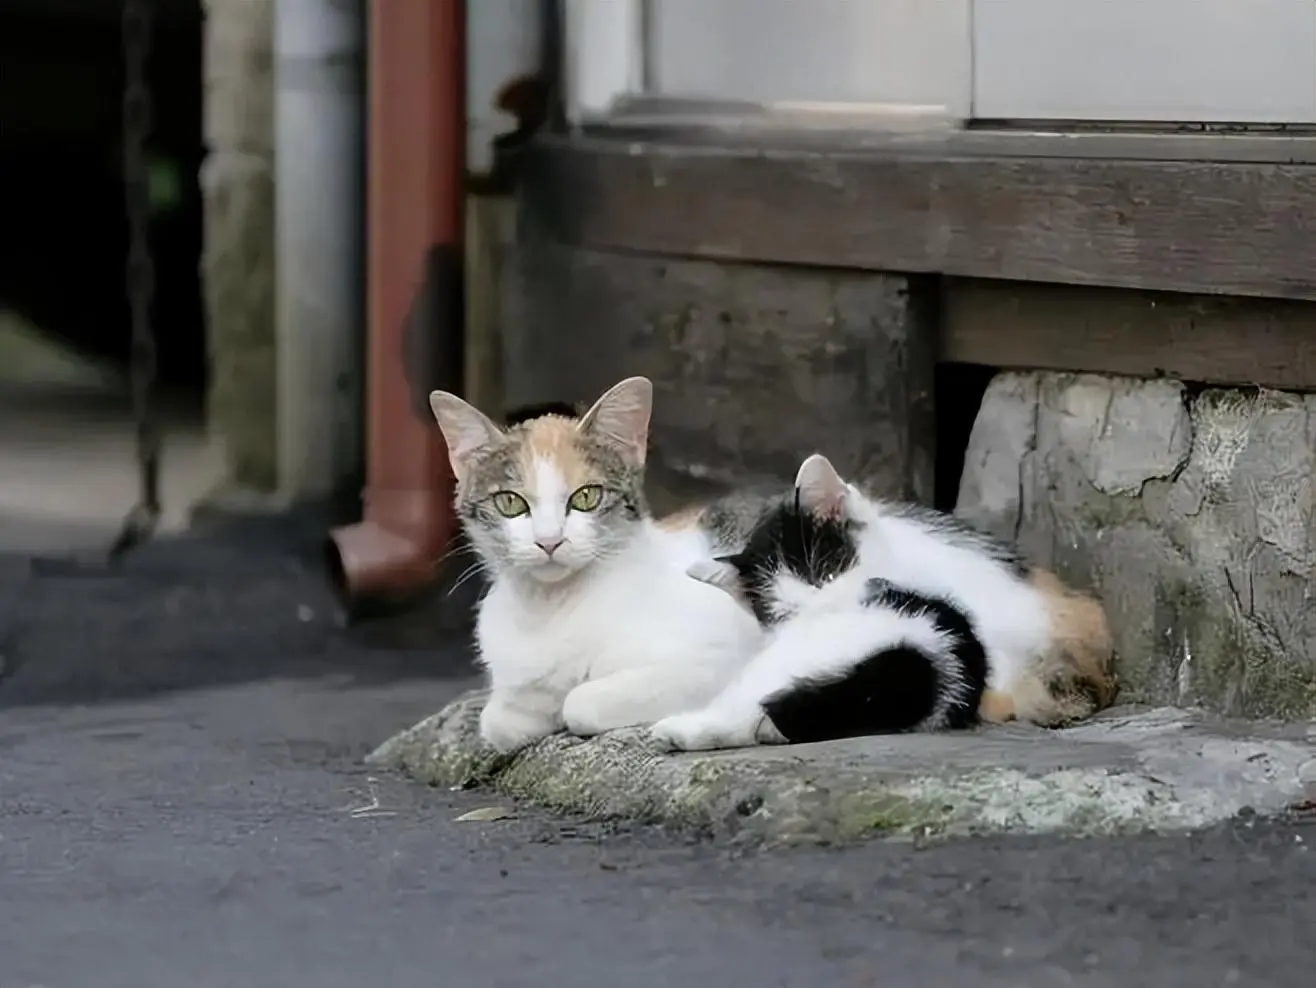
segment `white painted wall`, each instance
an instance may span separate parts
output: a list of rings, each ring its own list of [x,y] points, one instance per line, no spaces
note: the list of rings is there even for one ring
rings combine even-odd
[[[641,92],[643,80],[643,8],[640,0],[561,0],[565,35],[564,99],[568,119],[575,123],[607,113],[618,98]]]
[[[651,71],[656,91],[661,95],[728,98],[767,103],[783,101],[899,103],[943,107],[955,115],[965,115],[970,105],[970,0],[652,0]]]
[[[974,117],[1246,122],[1316,122],[1316,0],[973,0]]]
[[[467,167],[476,172],[485,172],[492,164],[491,141],[497,136],[515,128],[516,119],[494,108],[494,102],[500,90],[510,81],[520,76],[533,74],[539,70],[542,50],[543,0],[476,0],[467,4],[467,126]]]
[[[1245,122],[1316,122],[1316,0],[651,0],[647,40],[642,0],[560,0],[566,12],[568,98],[574,120],[606,113],[618,97],[640,92],[646,66],[655,94],[762,102],[889,103],[944,107],[952,117]]]

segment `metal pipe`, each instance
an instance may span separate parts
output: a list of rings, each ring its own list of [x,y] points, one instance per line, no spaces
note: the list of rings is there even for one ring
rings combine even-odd
[[[278,476],[280,493],[291,501],[336,495],[357,473],[361,455],[360,410],[362,337],[363,91],[364,28],[362,0],[275,0],[276,339]]]
[[[465,4],[459,0],[375,0],[370,5],[368,219],[367,484],[362,522],[331,532],[327,560],[343,601],[351,607],[372,600],[409,597],[431,585],[456,526],[451,504],[452,481],[443,440],[428,408],[428,392],[434,388],[459,389],[463,316],[461,300],[465,145]]]

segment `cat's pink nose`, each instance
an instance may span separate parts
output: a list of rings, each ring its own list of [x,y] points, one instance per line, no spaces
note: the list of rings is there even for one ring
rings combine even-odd
[[[542,549],[547,555],[551,557],[555,550],[563,544],[565,540],[563,537],[536,538],[536,545]]]

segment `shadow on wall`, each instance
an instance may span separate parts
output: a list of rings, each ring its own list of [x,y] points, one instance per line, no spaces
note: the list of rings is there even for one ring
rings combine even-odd
[[[121,122],[124,73],[118,3],[59,5],[56,11],[31,2],[0,2],[0,58],[6,80],[0,90],[0,279],[0,308],[8,308],[86,353],[125,364],[130,352],[129,314],[124,275],[127,235],[121,163]],[[155,125],[148,146],[154,165],[153,187],[159,203],[151,224],[151,244],[156,267],[155,323],[164,384],[202,394],[208,375],[199,264],[202,241],[202,204],[197,178],[203,152],[201,124],[201,11],[199,2],[158,3],[150,70]]]

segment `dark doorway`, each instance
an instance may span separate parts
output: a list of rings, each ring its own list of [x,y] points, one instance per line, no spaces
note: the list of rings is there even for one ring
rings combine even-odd
[[[997,368],[970,364],[945,363],[937,366],[934,385],[936,398],[937,422],[935,505],[940,510],[953,511],[957,499],[967,447],[986,389],[997,372]]]
[[[125,277],[127,230],[121,162],[123,64],[119,3],[106,0],[0,0],[0,59],[5,75],[0,97],[0,308],[82,353],[127,367],[130,336]],[[207,352],[199,266],[202,242],[202,204],[198,178],[202,157],[202,13],[197,0],[157,0],[149,75],[154,106],[153,127],[148,144],[157,195],[149,230],[157,285],[154,316],[163,389],[201,399],[207,380]]]

